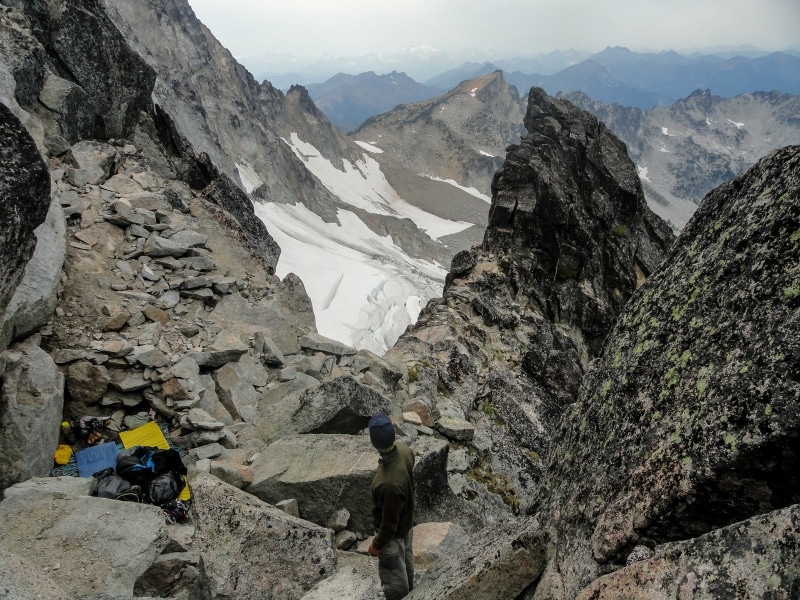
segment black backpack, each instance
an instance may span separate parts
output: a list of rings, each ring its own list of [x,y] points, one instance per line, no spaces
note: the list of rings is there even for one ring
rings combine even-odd
[[[93,474],[94,481],[93,482],[91,496],[128,501],[141,502],[141,488],[137,485],[133,485],[125,479],[114,473],[114,469],[110,467]]]
[[[173,472],[182,475],[188,473],[182,461],[178,452],[173,449],[164,450],[153,447],[137,446],[119,454],[117,458],[117,473],[128,481],[145,489],[149,486],[150,482],[155,476]]]
[[[162,507],[172,501],[177,499],[183,486],[183,478],[174,471],[154,477],[150,482],[147,489],[147,493],[150,503]]]
[[[161,449],[153,447],[138,446],[120,453],[117,458],[117,473],[133,485],[138,485],[144,493],[144,501],[160,506],[177,499],[184,485],[183,476],[188,472],[176,449]]]

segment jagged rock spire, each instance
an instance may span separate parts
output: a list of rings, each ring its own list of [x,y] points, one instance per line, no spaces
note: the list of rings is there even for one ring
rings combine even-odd
[[[518,292],[527,296],[547,319],[580,328],[590,349],[596,354],[616,315],[635,289],[658,265],[673,239],[668,227],[647,208],[638,176],[622,142],[594,117],[565,101],[553,99],[538,87],[530,90],[525,125],[529,132],[518,145],[510,148],[503,170],[496,174],[493,183],[493,201],[483,247],[488,250],[507,254],[514,264],[511,268],[511,283]]]

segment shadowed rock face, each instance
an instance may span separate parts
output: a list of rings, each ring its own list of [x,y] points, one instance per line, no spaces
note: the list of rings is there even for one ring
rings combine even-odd
[[[551,469],[539,492],[558,547],[568,548],[557,564],[567,590],[576,590],[604,564],[620,562],[636,543],[648,545],[688,539],[757,515],[800,503],[800,413],[796,399],[800,396],[799,275],[800,262],[800,146],[782,149],[761,160],[753,169],[709,194],[662,266],[635,295],[619,319],[606,344],[603,358],[587,374],[579,399],[565,419],[551,456]]]
[[[62,136],[72,143],[92,137],[105,139],[129,135],[139,118],[140,112],[148,108],[156,73],[129,47],[96,0],[71,0],[67,2],[21,2],[18,7],[30,25],[30,34],[20,27],[17,33],[9,33],[0,43],[17,84],[16,97],[22,106],[31,106],[52,121],[45,134]],[[19,43],[26,35],[32,35],[23,43]]]
[[[509,268],[510,284],[516,293],[524,294],[546,319],[580,329],[592,354],[596,355],[616,315],[636,288],[658,265],[674,239],[666,225],[647,208],[638,176],[622,142],[594,117],[567,102],[550,98],[542,89],[532,88],[524,124],[530,133],[522,138],[521,145],[511,147],[503,170],[495,175],[493,183],[493,200],[484,248],[506,253],[513,263]]]
[[[0,224],[0,317],[23,274],[25,264],[30,257],[35,244],[34,229],[44,221],[48,209],[50,197],[50,185],[48,171],[38,152],[35,144],[21,123],[4,104],[0,103]]]

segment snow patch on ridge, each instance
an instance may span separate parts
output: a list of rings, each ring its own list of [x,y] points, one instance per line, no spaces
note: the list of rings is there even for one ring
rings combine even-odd
[[[421,177],[425,177],[432,180],[447,183],[480,199],[491,205],[491,198],[485,194],[482,193],[475,188],[471,187],[466,187],[459,184],[454,180],[450,179],[442,179],[437,177],[421,174],[420,175]]]
[[[380,236],[372,231],[351,211],[339,210],[337,216],[340,223],[326,223],[302,204],[254,203],[254,209],[282,250],[276,273],[282,278],[292,271],[300,277],[312,302],[319,333],[357,348],[364,348],[380,355],[392,346],[409,325],[415,322],[421,309],[431,298],[441,296],[446,270],[440,265],[408,256],[393,241],[390,236]]]
[[[246,193],[250,194],[255,189],[264,183],[252,166],[245,162],[239,163],[235,161],[234,165],[241,181],[245,189]]]
[[[363,141],[356,141],[354,142],[365,150],[372,153],[379,153],[379,154],[384,152],[383,150],[375,146],[375,142],[368,143]]]

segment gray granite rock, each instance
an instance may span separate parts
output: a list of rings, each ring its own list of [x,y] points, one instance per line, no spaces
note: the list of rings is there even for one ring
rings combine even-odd
[[[99,185],[105,182],[111,175],[116,165],[117,157],[116,149],[105,143],[88,140],[84,140],[73,145],[66,158],[73,162],[77,168],[85,172],[85,184]]]
[[[390,403],[388,398],[371,388],[360,383],[353,376],[343,376],[324,383],[318,388],[305,392],[300,398],[300,406],[293,416],[293,422],[298,432],[305,433],[343,433],[356,434],[365,428],[370,418],[377,414],[388,414],[390,410]]]
[[[355,354],[356,350],[346,345],[316,333],[311,332],[303,335],[299,338],[299,343],[302,348],[338,355],[348,355]]]
[[[38,346],[38,339],[34,336],[0,354],[0,363],[3,373],[0,400],[4,409],[0,415],[0,489],[34,476],[43,476],[49,473],[53,465],[53,455],[59,442],[59,425],[61,421],[64,402],[64,376],[60,373],[51,357]]]
[[[228,485],[209,475],[199,475],[192,480],[196,532],[193,546],[204,556],[206,569],[218,593],[244,600],[258,600],[268,597],[280,597],[288,600],[299,599],[320,581],[330,576],[335,571],[336,559],[329,532],[323,528],[290,516],[284,512]]]
[[[68,493],[53,478],[54,490],[47,485],[11,494],[0,504],[0,519],[5,524],[0,530],[0,547],[20,557],[28,569],[51,574],[57,565],[59,588],[69,597],[84,597],[88,589],[100,590],[112,597],[133,597],[135,583],[155,560],[167,543],[163,512],[158,507],[132,502],[124,502]],[[100,532],[115,532],[111,536]],[[97,560],[102,555],[106,560]]]

